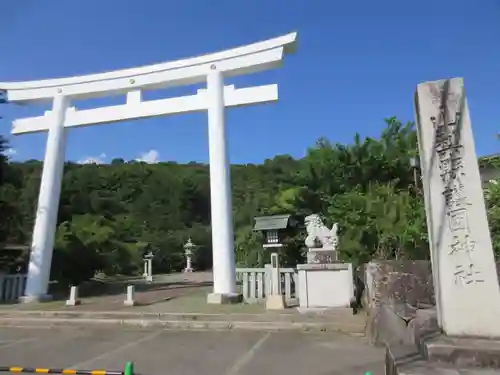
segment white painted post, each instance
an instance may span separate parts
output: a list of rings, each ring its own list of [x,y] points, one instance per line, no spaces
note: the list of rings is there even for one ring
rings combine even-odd
[[[500,338],[500,293],[492,246],[468,107],[462,78],[453,79],[429,82],[418,85],[416,97],[417,128],[429,238],[439,324],[446,335],[456,336]]]
[[[75,306],[81,304],[81,301],[78,296],[78,286],[71,286],[70,290],[70,294],[69,298],[66,302],[66,306]]]
[[[19,299],[22,303],[51,299],[47,294],[57,220],[58,209],[65,157],[66,135],[64,124],[66,111],[69,105],[69,100],[63,95],[54,96],[51,124],[49,129],[42,174],[35,224],[33,232],[31,251],[25,295]]]
[[[148,258],[150,259],[147,259],[147,276],[146,278],[147,282],[151,282],[153,281],[152,266],[152,258]]]
[[[124,305],[127,306],[134,306],[135,304],[135,289],[134,285],[128,285],[127,287],[126,294],[126,298],[124,302]]]
[[[208,296],[207,303],[228,303],[238,299],[236,292],[236,276],[235,269],[231,190],[230,175],[230,167],[226,140],[225,117],[224,88],[223,75],[213,64],[207,76],[209,139],[210,181],[211,187],[211,214],[213,261],[213,274],[214,284],[213,293]]]
[[[144,268],[143,277],[145,277],[145,279],[148,275],[148,260],[146,259],[144,259]]]

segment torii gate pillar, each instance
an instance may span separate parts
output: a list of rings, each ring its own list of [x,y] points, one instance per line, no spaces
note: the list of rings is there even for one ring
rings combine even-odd
[[[234,254],[234,246],[230,168],[226,138],[225,120],[224,87],[223,76],[214,63],[207,77],[207,89],[209,98],[208,113],[209,145],[211,208],[211,218],[213,257],[213,274],[214,292],[208,295],[207,303],[225,303],[239,301],[239,296],[236,292],[236,280]]]
[[[64,126],[66,112],[69,105],[69,99],[62,95],[58,95],[54,97],[51,123],[49,128],[42,174],[34,228],[33,233],[27,281],[24,295],[19,300],[24,303],[37,301],[50,300],[51,296],[47,294],[48,288],[56,228],[66,149],[66,130]]]

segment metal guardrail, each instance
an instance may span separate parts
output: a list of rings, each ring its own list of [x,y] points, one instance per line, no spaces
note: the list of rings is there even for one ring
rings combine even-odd
[[[0,366],[0,372],[21,373],[54,374],[77,375],[140,375],[135,373],[134,372],[134,366],[132,362],[127,362],[124,370],[107,370],[103,369],[97,370],[88,370],[68,369],[46,368],[24,367],[12,367]]]

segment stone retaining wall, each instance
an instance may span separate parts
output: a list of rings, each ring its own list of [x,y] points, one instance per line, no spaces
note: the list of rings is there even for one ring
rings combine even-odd
[[[435,304],[432,275],[431,266],[429,261],[421,260],[423,261],[374,261],[365,265],[364,279],[365,289],[363,305],[368,309],[372,309],[379,306],[383,302],[389,303],[394,305],[403,304],[408,304],[415,307],[423,305],[427,306]]]
[[[382,302],[394,304],[408,304],[415,307],[435,305],[434,288],[430,261],[425,260],[411,261],[406,260],[402,261],[388,260],[390,261],[373,261],[365,265],[363,278],[364,288],[363,304],[365,308],[370,309],[377,307]],[[497,271],[500,280],[500,261],[497,264]]]
[[[393,345],[409,343],[419,336],[418,331],[438,330],[435,311],[435,299],[431,265],[429,261],[424,260],[418,261],[393,261],[372,261],[364,266],[358,276],[363,279],[364,287],[362,302],[368,313],[367,334],[374,344],[388,344]],[[500,280],[500,263],[497,263],[497,271]]]

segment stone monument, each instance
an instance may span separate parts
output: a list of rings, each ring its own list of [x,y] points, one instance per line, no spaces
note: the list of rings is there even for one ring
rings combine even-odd
[[[433,331],[443,333],[422,339],[426,332],[413,331],[416,348],[402,351],[400,347],[388,347],[386,357],[386,375],[398,374],[476,373],[498,373],[483,368],[500,368],[500,292],[483,193],[463,79],[451,79],[423,83],[418,85],[415,100],[420,161],[436,300],[437,324]],[[421,328],[431,324],[429,319]],[[415,352],[413,357],[408,353]]]
[[[416,97],[417,126],[424,193],[439,325],[446,334],[452,336],[491,337],[500,337],[500,293],[487,217],[468,108],[462,78],[423,83],[418,86]]]
[[[338,240],[338,224],[335,222],[330,230],[323,222],[321,218],[318,214],[313,214],[306,217],[304,221],[307,232],[307,236],[305,240],[305,244],[308,248],[307,257],[307,264],[297,265],[299,276],[299,301],[300,307],[310,308],[311,307],[350,307],[354,296],[354,280],[352,264],[348,263],[339,262],[337,250]]]

